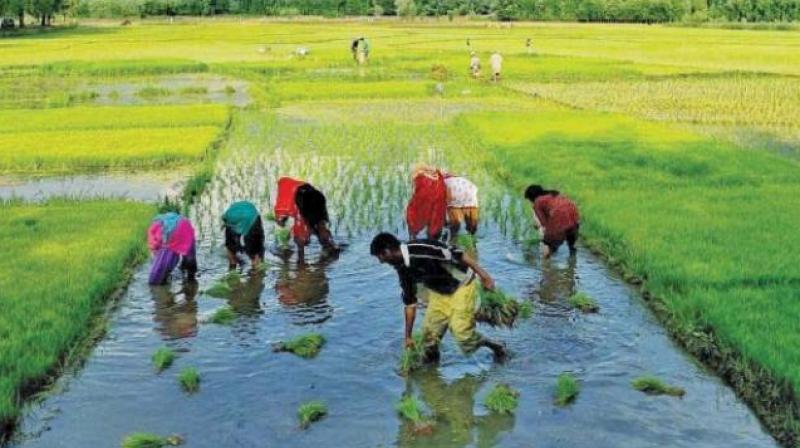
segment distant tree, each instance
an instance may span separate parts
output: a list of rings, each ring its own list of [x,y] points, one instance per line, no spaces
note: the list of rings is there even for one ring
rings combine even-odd
[[[394,0],[395,8],[397,15],[401,17],[411,17],[416,16],[417,12],[417,8],[416,4],[414,0]]]
[[[497,20],[502,21],[510,21],[515,20],[519,18],[519,7],[516,0],[496,0],[492,6]]]

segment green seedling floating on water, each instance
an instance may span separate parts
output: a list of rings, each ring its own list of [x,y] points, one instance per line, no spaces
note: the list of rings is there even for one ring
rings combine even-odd
[[[160,347],[151,357],[154,368],[158,374],[171,366],[174,360],[175,356],[174,352],[170,348],[166,347]]]
[[[650,395],[667,395],[677,397],[683,397],[686,392],[683,388],[668,385],[659,379],[653,376],[643,376],[637,378],[632,381],[632,387],[635,389]]]
[[[273,346],[273,352],[290,352],[298,356],[305,358],[314,358],[320,351],[325,342],[324,336],[314,333],[309,333],[309,334],[298,336],[286,342],[279,342]]]
[[[183,390],[188,393],[194,393],[199,391],[200,385],[200,376],[196,368],[192,367],[188,367],[181,371],[178,377],[179,382]]]
[[[517,407],[518,403],[519,392],[513,389],[506,384],[497,384],[484,399],[484,406],[491,411],[502,414],[512,414]]]
[[[215,324],[222,325],[230,325],[236,320],[236,315],[234,311],[230,307],[226,306],[216,310],[209,319],[208,322]]]
[[[178,446],[183,444],[183,440],[180,436],[174,435],[166,437],[163,437],[153,434],[141,432],[137,432],[129,435],[124,439],[121,445],[122,448],[163,448],[169,446]]]
[[[324,417],[328,412],[327,406],[323,403],[319,401],[312,401],[303,404],[299,407],[297,413],[301,428],[305,429],[312,423],[317,421]]]
[[[595,313],[599,311],[599,307],[595,300],[585,293],[579,292],[572,295],[568,300],[568,302],[572,307],[577,309],[584,313]]]
[[[580,385],[576,379],[568,372],[561,373],[557,380],[555,393],[554,394],[554,403],[558,406],[565,406],[571,404],[577,397],[580,391]]]
[[[413,342],[413,346],[405,348],[401,356],[399,364],[399,370],[402,375],[407,375],[413,371],[422,367],[425,363],[425,355],[424,351],[423,338],[421,333],[417,332],[412,335]]]
[[[414,431],[416,434],[425,433],[431,433],[433,426],[433,419],[422,411],[422,406],[416,398],[412,395],[404,395],[396,405],[395,408],[400,417],[410,422],[414,425]]]
[[[513,327],[518,317],[526,318],[531,316],[533,312],[532,305],[528,302],[521,302],[506,294],[498,288],[492,291],[481,288],[480,293],[480,305],[475,314],[476,320],[480,322],[495,326]]]

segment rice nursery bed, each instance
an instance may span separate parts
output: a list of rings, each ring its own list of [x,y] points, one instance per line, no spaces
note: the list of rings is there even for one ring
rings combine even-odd
[[[375,127],[323,118],[362,113],[371,103],[339,104],[312,120],[301,121],[303,107],[293,106],[292,111],[245,111],[238,117],[217,162],[216,175],[190,212],[199,234],[200,285],[146,286],[147,266],[138,269],[107,334],[78,376],[68,374],[59,381],[69,388],[31,406],[11,446],[102,445],[138,431],[181,435],[190,446],[260,446],[266,439],[279,446],[467,446],[478,441],[511,447],[534,441],[583,445],[602,439],[614,447],[649,437],[651,425],[656,424],[663,442],[723,446],[742,441],[750,446],[774,446],[774,442],[732,391],[698,367],[672,343],[634,291],[585,249],[574,260],[563,252],[545,264],[525,242],[531,236],[530,213],[519,195],[502,185],[473,152],[482,148],[463,144],[456,111],[429,121],[435,101],[408,102],[402,112],[418,110],[419,121],[405,115],[402,121],[387,108],[377,117]],[[409,191],[409,172],[420,160],[468,175],[481,187],[482,216],[475,253],[510,297],[535,303],[536,313],[510,329],[479,325],[481,332],[505,342],[514,355],[506,364],[493,368],[489,351],[463,356],[448,335],[443,346],[443,362],[438,369],[425,367],[401,376],[397,368],[402,352],[402,308],[396,274],[367,256],[370,238],[380,229],[404,234],[403,212]],[[228,276],[218,218],[232,199],[250,199],[267,215],[279,175],[304,177],[327,194],[334,234],[347,247],[337,259],[323,258],[314,242],[305,265],[273,247],[264,273],[240,276],[221,299],[203,292]],[[561,371],[579,372],[583,394],[569,409],[571,424],[594,427],[592,433],[558,431],[564,418],[552,403],[553,383]],[[652,400],[630,387],[632,379],[650,372],[687,389],[687,395],[677,403]],[[305,333],[324,333],[325,347],[313,360],[271,352],[272,345]],[[489,412],[483,404],[496,384],[506,384],[518,393],[514,415],[507,414],[512,402],[503,398],[503,412]],[[576,316],[566,300],[578,290],[587,292],[602,306],[603,314]],[[297,409],[307,402],[324,402],[326,416],[300,432]],[[175,375],[189,365],[202,373],[202,388],[189,397],[176,383]],[[180,354],[162,376],[153,374],[150,356],[163,345]],[[404,397],[414,397],[424,425],[399,415],[395,405]],[[229,326],[213,325],[206,319],[223,305],[235,315]],[[99,431],[81,431],[86,420],[102,417],[105,423]],[[268,242],[276,224],[265,219]],[[308,104],[309,116],[321,106]]]

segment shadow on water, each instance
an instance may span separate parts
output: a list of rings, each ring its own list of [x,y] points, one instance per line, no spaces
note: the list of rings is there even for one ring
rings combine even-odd
[[[197,282],[186,282],[178,293],[174,293],[169,286],[154,286],[150,288],[155,306],[153,317],[157,329],[165,339],[178,339],[196,336],[198,330],[197,303],[196,298],[199,288]]]
[[[297,325],[320,324],[331,318],[333,314],[333,308],[328,302],[328,297],[330,290],[329,283],[326,271],[335,258],[331,257],[322,257],[316,264],[303,263],[289,264],[288,259],[284,259],[284,263],[279,269],[275,284],[275,290],[277,298],[290,318],[291,322]]]

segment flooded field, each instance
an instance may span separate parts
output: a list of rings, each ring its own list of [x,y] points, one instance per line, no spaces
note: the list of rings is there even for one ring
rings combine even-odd
[[[768,447],[776,444],[729,388],[699,366],[673,344],[635,292],[585,249],[572,259],[563,251],[546,263],[523,242],[530,234],[530,213],[517,192],[509,191],[473,160],[449,127],[445,112],[436,120],[428,120],[430,104],[420,103],[419,119],[373,125],[343,125],[338,118],[359,107],[353,104],[305,118],[297,109],[272,115],[243,117],[220,158],[214,180],[190,214],[199,232],[200,284],[147,287],[147,265],[140,267],[112,318],[107,335],[82,367],[61,377],[54,393],[31,405],[11,447],[115,447],[127,434],[137,431],[183,435],[188,447],[334,447],[594,446],[599,447]],[[508,331],[480,326],[484,333],[505,342],[513,355],[504,365],[493,365],[489,351],[465,358],[446,336],[441,364],[404,377],[396,371],[402,348],[402,307],[396,273],[368,255],[370,238],[380,230],[405,234],[403,211],[410,192],[409,172],[416,162],[432,163],[469,176],[481,188],[482,215],[478,246],[479,259],[502,288],[534,304],[534,316]],[[346,248],[336,259],[322,259],[315,241],[307,265],[273,247],[265,274],[245,275],[228,300],[215,299],[203,293],[227,272],[219,217],[232,200],[253,200],[266,214],[274,200],[276,179],[282,174],[305,178],[327,194],[333,231]],[[406,392],[415,395],[435,417],[432,435],[417,435],[396,414],[395,405]],[[319,332],[328,340],[319,356],[310,360],[271,351],[272,344],[309,331]],[[497,383],[506,383],[520,391],[520,404],[514,417],[492,414],[481,405],[487,392]],[[684,398],[650,397],[631,388],[633,378],[650,373],[687,390]],[[567,370],[581,382],[582,392],[573,405],[562,409],[552,405],[556,377]],[[330,414],[307,430],[298,429],[296,407],[310,400],[322,400]],[[597,299],[600,313],[586,316],[570,308],[566,299],[579,290]],[[178,352],[175,364],[160,374],[154,373],[149,356],[164,344]],[[195,366],[203,379],[198,394],[183,393],[176,379],[179,370]],[[205,323],[213,312],[227,303],[237,314],[231,327]],[[393,118],[388,108],[370,114]],[[267,223],[267,239],[271,241],[272,223]]]

